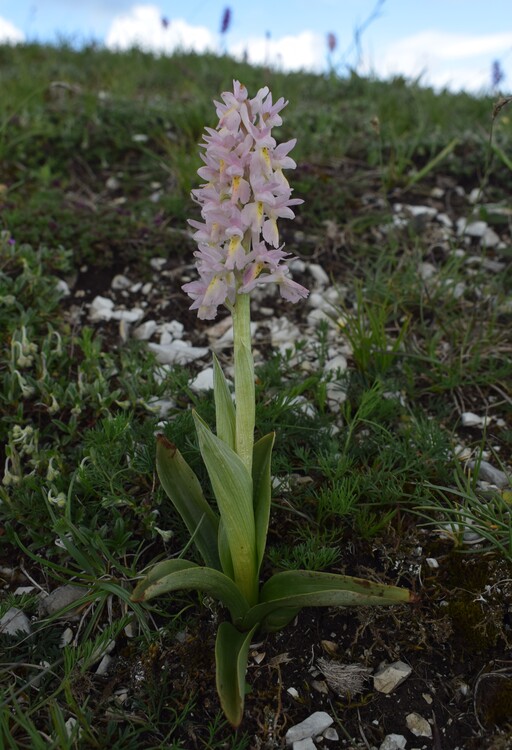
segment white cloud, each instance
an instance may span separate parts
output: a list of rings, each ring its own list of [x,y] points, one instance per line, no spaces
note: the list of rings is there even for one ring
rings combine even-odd
[[[0,17],[0,42],[4,43],[7,42],[15,43],[24,41],[24,35],[22,31],[16,27],[10,22]]]
[[[139,5],[131,8],[127,13],[116,16],[113,20],[105,40],[106,46],[111,48],[126,49],[137,46],[144,50],[165,53],[172,53],[175,49],[190,50],[201,52],[215,48],[215,37],[206,27],[192,26],[180,19],[171,19],[166,28],[162,22],[162,13],[156,5]]]
[[[294,36],[286,36],[275,39],[262,37],[249,39],[238,42],[230,47],[229,51],[236,57],[246,57],[249,62],[255,64],[266,64],[289,71],[294,70],[309,70],[319,72],[325,69],[326,61],[326,47],[325,36],[308,31],[304,31]]]
[[[421,77],[422,83],[429,84],[437,88],[447,87],[453,90],[464,89],[475,92],[489,87],[492,61],[499,58],[512,47],[512,33],[507,32],[483,35],[471,35],[457,34],[432,30],[427,30],[395,41],[374,51],[372,71],[367,64],[365,72],[371,72],[383,78],[394,75],[403,75],[408,78]]]

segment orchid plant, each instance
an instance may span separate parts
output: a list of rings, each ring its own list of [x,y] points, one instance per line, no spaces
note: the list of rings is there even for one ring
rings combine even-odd
[[[256,631],[271,632],[285,627],[304,606],[339,606],[395,604],[414,600],[409,590],[342,575],[301,570],[277,572],[260,587],[260,576],[265,550],[271,502],[271,454],[275,437],[272,432],[255,441],[255,385],[250,326],[250,292],[258,285],[276,283],[284,299],[294,303],[307,296],[308,291],[290,277],[288,259],[279,240],[278,218],[294,218],[292,207],[303,202],[294,197],[283,171],[297,166],[289,155],[296,139],[277,145],[271,130],[283,122],[279,113],[287,104],[283,98],[274,103],[267,87],[261,88],[251,100],[245,86],[234,80],[233,92],[224,92],[215,107],[220,121],[215,129],[206,128],[199,176],[206,181],[192,195],[201,208],[202,222],[190,220],[198,246],[195,256],[199,279],[183,285],[201,319],[214,319],[221,304],[229,310],[233,318],[235,404],[219,363],[214,356],[215,434],[197,413],[193,413],[201,454],[208,473],[217,507],[210,505],[197,477],[174,444],[159,433],[156,451],[157,470],[162,486],[186,524],[204,566],[178,557],[155,564],[133,590],[132,600],[139,602],[177,590],[196,589],[218,599],[229,612],[230,618],[219,625],[215,647],[217,688],[223,711],[233,726],[239,726],[243,715],[246,670],[250,643]]]

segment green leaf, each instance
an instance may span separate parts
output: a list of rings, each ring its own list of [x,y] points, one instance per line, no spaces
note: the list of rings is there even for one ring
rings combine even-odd
[[[217,358],[214,353],[213,357],[214,375],[213,379],[214,387],[214,395],[216,415],[216,428],[217,436],[224,442],[235,452],[236,446],[236,420],[235,409],[228,385],[225,377]]]
[[[257,559],[258,573],[261,566],[265,550],[267,538],[271,503],[271,456],[275,438],[275,433],[269,433],[254,444],[252,473],[253,479],[253,499],[256,537]]]
[[[288,620],[292,619],[300,608],[307,606],[353,606],[386,605],[416,601],[416,595],[407,589],[372,582],[355,577],[313,571],[296,570],[281,572],[271,577],[262,587],[260,595],[260,603],[252,607],[239,625],[245,629],[250,628],[259,622],[266,630],[273,630],[280,625],[273,625],[271,616],[274,612],[280,622],[286,620],[286,609],[290,608],[290,616]]]
[[[218,547],[219,555],[223,572],[234,580],[234,571],[227,537],[222,517],[219,524]]]
[[[135,602],[145,601],[169,592],[180,590],[197,590],[208,594],[219,601],[229,609],[232,619],[237,623],[248,612],[249,606],[246,600],[233,581],[221,572],[215,569],[199,566],[192,562],[180,559],[173,559],[156,564],[150,571],[143,580],[138,583],[131,596],[131,600]]]
[[[218,629],[215,649],[216,663],[216,677],[217,689],[224,714],[233,727],[238,727],[242,721],[245,695],[245,677],[247,669],[248,654],[250,643],[256,627],[245,633],[239,632],[231,623],[223,622]]]
[[[176,446],[172,443],[162,434],[157,434],[156,466],[159,478],[165,491],[184,521],[206,565],[211,568],[221,569],[217,544],[219,519],[204,497],[198,478],[185,460]]]
[[[225,443],[213,434],[201,418],[194,411],[194,417],[202,456],[207,469],[220,512],[232,560],[235,582],[251,605],[258,601],[258,588],[254,515],[252,501],[252,479],[238,455]]]

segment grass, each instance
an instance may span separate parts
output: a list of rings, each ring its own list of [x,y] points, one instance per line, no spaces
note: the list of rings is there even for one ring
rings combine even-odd
[[[184,55],[156,59],[137,50],[114,54],[99,48],[0,47],[1,240],[0,245],[0,471],[0,566],[5,577],[15,559],[34,588],[17,594],[12,584],[0,594],[0,616],[15,606],[34,618],[30,635],[0,636],[0,745],[7,748],[183,748],[191,726],[202,748],[250,748],[250,735],[230,732],[214,706],[198,715],[198,684],[183,693],[165,673],[178,636],[201,625],[201,597],[187,593],[142,609],[128,600],[140,568],[159,557],[181,554],[188,537],[155,480],[153,434],[163,428],[204,480],[189,407],[193,404],[209,422],[215,412],[211,394],[199,396],[190,389],[191,370],[178,366],[162,375],[144,344],[131,339],[120,347],[107,330],[72,325],[56,281],[90,270],[112,274],[128,268],[143,280],[151,279],[150,257],[171,257],[176,266],[189,263],[193,246],[185,230],[195,210],[189,196],[199,162],[196,146],[205,124],[212,124],[211,99],[240,77],[251,91],[265,84],[290,101],[281,137],[298,137],[293,187],[307,199],[293,227],[284,228],[290,250],[328,265],[342,294],[312,341],[300,343],[294,352],[268,354],[258,367],[257,423],[260,434],[276,429],[275,491],[266,568],[326,570],[351,563],[346,554],[355,540],[364,545],[422,522],[451,534],[455,546],[465,552],[463,532],[476,529],[485,542],[477,548],[512,559],[508,494],[480,488],[454,453],[461,441],[479,458],[494,454],[506,468],[512,459],[510,260],[510,234],[495,207],[505,203],[512,187],[512,171],[503,156],[510,152],[512,124],[506,107],[494,121],[491,144],[492,99],[435,92],[410,82],[277,73],[220,57]],[[453,238],[443,243],[411,224],[405,231],[391,226],[394,201],[424,203],[436,184],[484,189],[485,203],[472,217],[489,220],[509,239],[498,251],[478,249],[480,261],[469,269]],[[37,592],[71,582],[84,590],[71,642],[63,645],[59,616],[39,617]],[[112,640],[122,653],[115,685],[102,695],[94,670]],[[350,350],[346,372],[328,371],[330,329]],[[460,428],[464,410],[490,415],[494,420],[486,433]],[[164,426],[154,407],[155,400],[172,396],[174,405]],[[329,389],[334,385],[347,394],[337,410],[329,406]],[[436,268],[433,279],[422,278],[419,269],[427,261]],[[484,259],[503,263],[499,274],[485,269]],[[326,221],[337,231],[326,235]]]

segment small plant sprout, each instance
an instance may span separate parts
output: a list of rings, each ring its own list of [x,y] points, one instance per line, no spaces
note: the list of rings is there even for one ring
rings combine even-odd
[[[261,88],[251,100],[244,85],[234,80],[233,92],[224,92],[216,106],[219,121],[216,129],[206,128],[202,168],[197,172],[206,182],[192,194],[201,208],[202,222],[191,221],[198,246],[195,256],[199,279],[184,286],[200,319],[214,319],[220,306],[226,306],[233,316],[235,405],[219,362],[214,358],[214,386],[216,435],[197,413],[193,414],[200,449],[217,505],[212,507],[203,493],[199,480],[176,446],[160,433],[157,438],[157,470],[162,486],[183,519],[205,566],[180,558],[156,563],[138,584],[130,598],[137,603],[177,590],[198,589],[219,600],[229,610],[230,620],[219,624],[215,650],[217,688],[223,711],[233,726],[239,726],[243,716],[246,668],[250,643],[257,630],[271,632],[285,627],[304,606],[328,606],[379,605],[414,601],[414,595],[408,590],[342,575],[304,570],[288,570],[277,573],[260,586],[260,573],[266,545],[271,499],[271,455],[275,433],[269,433],[255,442],[255,385],[250,326],[250,293],[255,287],[274,282],[285,300],[296,302],[307,296],[308,291],[289,276],[288,255],[281,246],[277,219],[294,217],[292,207],[303,202],[293,196],[283,170],[296,167],[289,154],[296,139],[277,145],[271,130],[282,123],[280,112],[286,104],[283,98],[274,103],[267,87]]]

